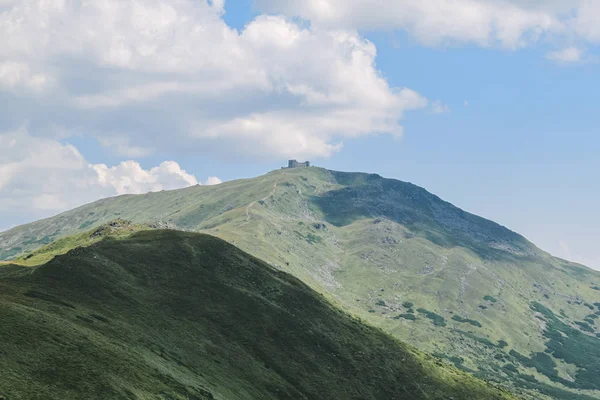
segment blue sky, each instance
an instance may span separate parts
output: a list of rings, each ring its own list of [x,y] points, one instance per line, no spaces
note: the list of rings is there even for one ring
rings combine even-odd
[[[600,78],[596,54],[600,33],[588,19],[600,9],[589,1],[537,2],[512,0],[501,3],[484,0],[427,0],[417,7],[404,0],[376,1],[376,8],[363,0],[282,1],[168,2],[157,0],[116,2],[109,7],[72,8],[56,0],[54,7],[35,0],[27,0],[29,11],[20,2],[0,2],[0,32],[24,14],[31,29],[11,32],[15,43],[0,45],[0,146],[0,220],[0,229],[34,220],[98,198],[123,193],[136,193],[259,175],[284,164],[288,157],[311,159],[316,164],[330,169],[372,172],[418,184],[462,208],[508,226],[554,254],[600,268],[599,231],[600,215],[595,208],[600,192],[598,87]],[[35,47],[53,23],[60,26],[42,50]],[[66,39],[83,26],[94,34],[71,43]],[[346,124],[355,115],[355,126]]]

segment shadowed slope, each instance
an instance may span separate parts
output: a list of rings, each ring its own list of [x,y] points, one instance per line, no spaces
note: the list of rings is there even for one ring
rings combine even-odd
[[[208,399],[505,399],[509,396],[451,368],[438,365],[376,329],[367,326],[339,311],[297,279],[274,269],[219,239],[205,235],[162,230],[141,232],[125,239],[108,239],[85,248],[77,248],[33,270],[20,267],[0,267],[0,389],[8,399],[96,399],[119,398]]]

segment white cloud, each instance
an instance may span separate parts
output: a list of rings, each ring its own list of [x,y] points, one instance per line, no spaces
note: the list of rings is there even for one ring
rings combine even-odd
[[[209,176],[211,177],[208,177],[204,184],[207,185],[217,185],[222,183],[222,180],[217,177],[213,176]]]
[[[16,132],[0,133],[0,218],[10,215],[29,214],[39,217],[66,210],[100,198],[127,193],[142,193],[180,188],[198,184],[196,177],[185,171],[175,161],[166,161],[155,167],[148,169],[143,168],[136,161],[125,161],[115,166],[109,167],[103,164],[89,164],[74,146],[53,140],[31,136],[24,128]],[[220,182],[219,178],[211,177],[206,184],[214,184]]]
[[[552,41],[557,37],[572,41],[587,41],[593,43],[600,43],[600,1],[594,0],[386,0],[257,0],[258,5],[267,11],[302,17],[321,27],[369,30],[405,30],[423,43],[430,45],[465,43],[488,47],[497,46],[508,48],[519,48],[536,42],[546,36]]]
[[[498,44],[504,47],[514,48],[523,46],[551,29],[560,29],[562,23],[539,2],[528,2],[530,4],[539,3],[538,7],[524,7],[519,1],[473,0],[332,0],[259,0],[258,3],[266,10],[301,16],[320,26],[350,28],[371,30],[376,29],[400,29],[407,30],[424,43],[435,45],[443,43],[463,42],[486,46]]]
[[[194,176],[181,169],[177,162],[171,161],[166,161],[155,167],[145,171],[136,161],[125,161],[117,165],[110,168],[103,164],[89,166],[97,173],[98,179],[98,184],[104,187],[113,188],[117,194],[138,193],[175,189],[199,184]]]
[[[38,135],[46,131],[49,113],[35,113],[39,108],[52,109],[51,123],[96,136],[103,145],[124,156],[141,157],[157,150],[198,151],[273,157],[327,157],[339,149],[345,138],[373,134],[402,134],[400,121],[406,111],[425,107],[428,101],[412,90],[391,87],[375,67],[376,47],[352,29],[329,29],[311,28],[279,16],[258,16],[241,31],[230,28],[223,20],[224,1],[109,0],[101,1],[25,0],[6,3],[7,10],[0,14],[0,36],[13,39],[0,42],[0,58],[19,65],[28,73],[11,74],[5,80],[31,86],[32,77],[43,76],[54,85],[20,110]],[[0,110],[0,119],[11,120],[13,116]]]
[[[551,60],[563,63],[576,63],[582,61],[583,51],[575,47],[567,47],[567,48],[560,50],[549,52],[546,57]]]
[[[52,85],[52,79],[44,74],[32,72],[27,64],[16,62],[0,62],[0,89],[7,89],[14,90],[23,89],[34,92],[42,92],[50,86]]]

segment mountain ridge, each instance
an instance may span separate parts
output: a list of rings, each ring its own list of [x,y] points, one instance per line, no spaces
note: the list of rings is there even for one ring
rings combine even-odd
[[[78,247],[34,269],[0,267],[0,336],[3,342],[0,360],[0,395],[12,400],[58,399],[155,398],[175,400],[248,399],[481,399],[509,400],[515,398],[503,390],[487,385],[414,350],[380,331],[364,324],[337,309],[299,280],[266,264],[214,236],[170,230],[144,230],[116,240],[108,238],[84,248]]]
[[[556,316],[564,325],[553,323],[571,336],[566,346],[592,350],[600,332],[595,318],[596,304],[600,301],[600,273],[551,256],[508,228],[466,212],[413,184],[383,178],[374,174],[336,172],[312,167],[277,170],[256,178],[228,182],[212,187],[196,186],[180,190],[118,197],[99,201],[41,222],[0,234],[0,252],[16,257],[66,234],[83,232],[118,218],[130,220],[135,224],[150,224],[206,233],[219,237],[277,268],[296,276],[348,312],[425,351],[439,356],[466,371],[513,386],[544,391],[554,398],[569,398],[563,391],[600,396],[600,380],[591,386],[577,380],[600,367],[588,360],[583,349],[576,360],[565,361],[556,343],[549,341],[547,327]],[[554,317],[542,315],[534,304],[542,304]],[[549,351],[550,360],[538,355]]]

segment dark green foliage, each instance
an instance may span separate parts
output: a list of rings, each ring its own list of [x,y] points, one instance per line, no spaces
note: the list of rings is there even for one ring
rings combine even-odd
[[[558,372],[556,369],[556,364],[552,357],[545,353],[538,353],[540,352],[534,354],[531,358],[534,365],[538,372],[549,377],[558,377]]]
[[[421,308],[417,309],[417,312],[423,314],[434,323],[434,325],[443,327],[446,326],[445,318],[435,313],[430,311],[423,308]]]
[[[377,306],[381,306],[385,307],[386,305],[385,301],[381,300],[378,300],[376,303]]]
[[[592,310],[594,310],[594,306],[588,303],[584,303],[585,306]]]
[[[319,236],[309,233],[306,237],[307,241],[311,244],[320,243],[322,240],[323,239]]]
[[[518,373],[518,368],[516,367],[512,364],[505,364],[503,367],[504,370],[513,373]]]
[[[587,323],[585,322],[575,321],[575,324],[579,326],[583,331],[591,333],[594,333],[594,329]]]
[[[22,247],[15,247],[4,251],[0,251],[0,260],[8,260],[21,253],[23,249]]]
[[[561,316],[565,317],[566,319],[567,317],[567,316],[564,310],[562,309],[559,310]]]
[[[598,286],[592,286],[591,288],[595,290],[600,291],[600,287]]]
[[[519,378],[527,382],[529,382],[533,383],[537,382],[537,380],[533,375],[519,374],[518,377]]]
[[[600,341],[595,337],[583,333],[579,330],[572,327],[566,324],[556,317],[552,311],[539,303],[532,303],[532,309],[544,315],[546,319],[546,329],[543,335],[550,340],[546,343],[546,347],[555,358],[562,359],[567,363],[576,365],[579,369],[577,372],[575,382],[570,382],[550,374],[548,377],[553,380],[557,381],[566,386],[582,389],[600,389]],[[593,330],[586,322],[575,322],[583,330]]]
[[[405,308],[409,309],[413,308],[414,304],[411,302],[404,302],[403,301],[402,306]]]
[[[79,229],[82,230],[89,227],[95,223],[97,221],[87,221],[83,223],[79,226]]]
[[[499,340],[498,343],[498,347],[500,348],[504,348],[508,346],[508,343],[504,340]]]
[[[310,244],[316,244],[321,242],[322,240],[323,239],[319,236],[315,235],[311,233],[308,233],[306,236],[301,233],[297,231],[294,231],[295,234],[299,237],[305,240]]]
[[[249,399],[463,399],[507,399],[511,397],[455,370],[435,364],[405,345],[343,313],[295,278],[281,272],[214,237],[173,231],[145,231],[124,240],[106,240],[86,248],[75,249],[28,273],[15,267],[0,277],[0,387],[7,399],[42,399],[46,400],[159,398],[172,400]]]
[[[455,331],[489,348],[500,348],[502,347],[496,345],[488,339],[484,338],[482,338],[470,332],[463,331],[458,329],[455,330]]]
[[[468,323],[476,327],[482,327],[481,323],[475,320],[463,318],[457,315],[452,316],[452,320],[463,323]]]
[[[484,305],[479,305],[478,307],[483,310],[487,309],[488,307]]]
[[[534,363],[533,362],[530,358],[523,355],[513,349],[511,349],[509,353],[512,357],[513,357],[522,365],[529,368],[533,368],[534,367]]]
[[[497,299],[492,296],[488,295],[485,295],[483,299],[487,301],[489,301],[493,303],[496,303],[497,301]]]
[[[400,319],[401,318],[413,321],[417,319],[414,314],[410,314],[406,313],[407,314],[401,314],[395,317],[392,318],[396,319]]]
[[[449,356],[447,355],[442,353],[436,352],[432,354],[433,356],[438,358],[444,360],[444,359],[449,361],[457,368],[466,372],[472,373],[473,374],[477,372],[472,370],[471,370],[463,365],[464,361],[463,357]]]

